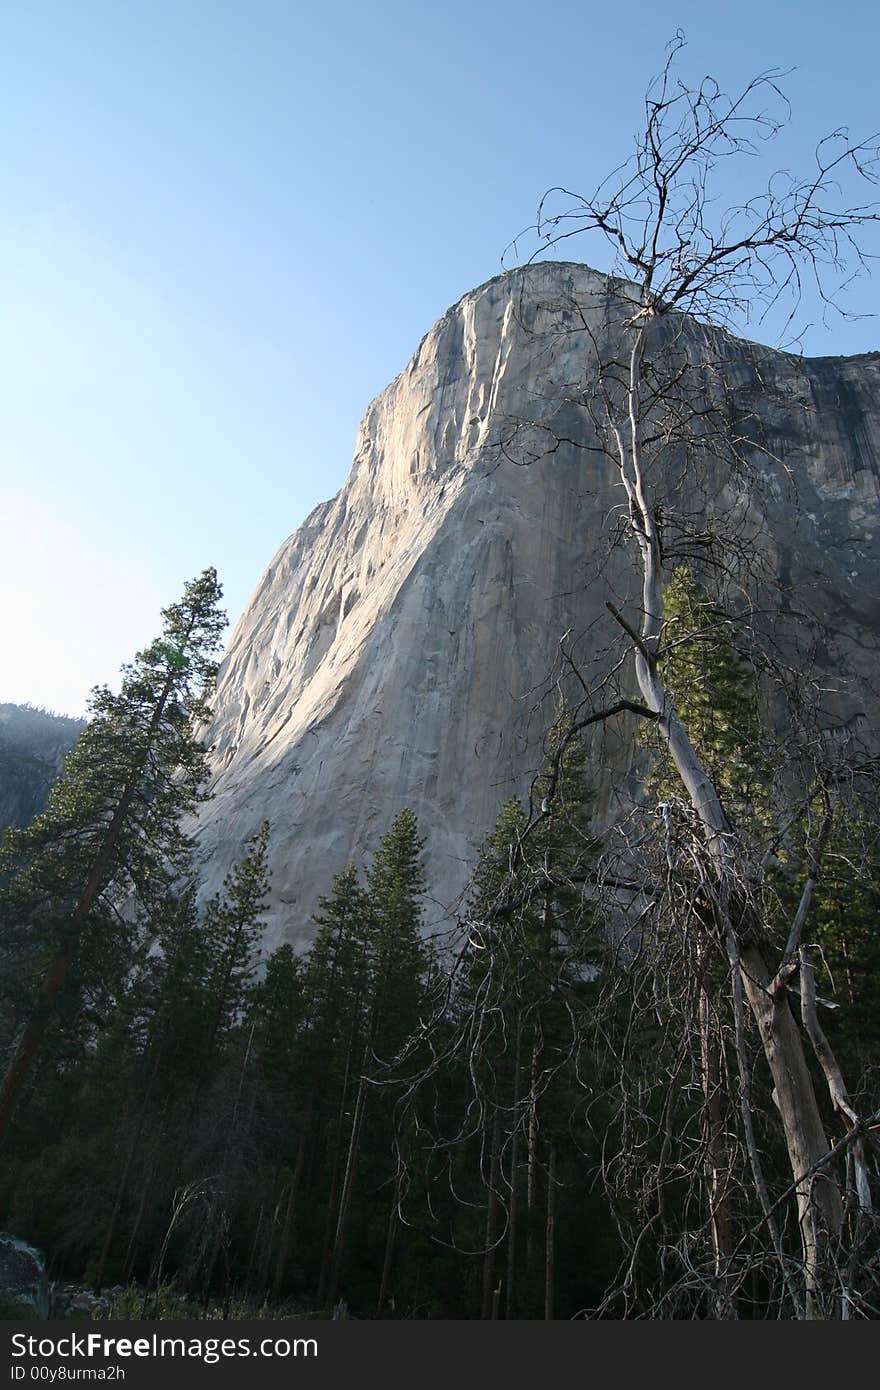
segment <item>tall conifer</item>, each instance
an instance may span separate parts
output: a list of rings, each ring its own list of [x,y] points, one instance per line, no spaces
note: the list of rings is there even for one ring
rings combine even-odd
[[[113,920],[124,934],[126,917],[118,911],[133,892],[147,907],[160,897],[185,863],[190,842],[180,829],[180,819],[203,799],[207,751],[196,737],[195,726],[209,715],[207,701],[217,672],[214,657],[225,624],[216,572],[211,568],[186,586],[182,600],[163,610],[163,633],[125,668],[119,695],[102,686],[92,692],[90,720],[51,791],[46,810],[24,831],[6,832],[0,856],[0,873],[6,876],[0,920],[12,928],[12,948],[27,943],[25,961],[33,979],[21,982],[29,1008],[0,1089],[0,1138],[5,1133],[45,1033],[76,961]]]

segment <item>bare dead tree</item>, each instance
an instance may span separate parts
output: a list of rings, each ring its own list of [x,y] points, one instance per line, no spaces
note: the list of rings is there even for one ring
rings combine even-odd
[[[641,598],[629,613],[608,602],[632,665],[616,660],[601,679],[587,681],[569,734],[623,716],[650,721],[680,781],[690,832],[668,847],[669,877],[662,898],[690,982],[700,978],[708,954],[727,954],[728,988],[723,1029],[712,1023],[713,998],[687,985],[702,1051],[702,1093],[710,1118],[705,1158],[717,1269],[733,1260],[735,1242],[724,1207],[722,1171],[731,1167],[717,1101],[725,1067],[740,1105],[737,1163],[751,1175],[752,1191],[797,1317],[845,1316],[857,1302],[859,1233],[873,1218],[869,1149],[878,1132],[853,1104],[816,1010],[813,966],[805,932],[828,836],[852,764],[823,752],[814,759],[816,779],[804,802],[812,821],[806,876],[784,944],[777,945],[769,925],[766,885],[766,830],[731,810],[664,681],[663,659],[676,635],[667,626],[663,593],[673,565],[686,557],[718,575],[719,588],[748,596],[754,618],[758,583],[770,579],[749,503],[760,484],[756,462],[763,452],[757,400],[729,401],[720,328],[739,327],[784,305],[793,325],[808,279],[829,310],[849,275],[866,267],[858,233],[880,219],[877,203],[852,201],[844,189],[851,180],[873,192],[880,170],[878,138],[856,143],[841,128],[820,142],[808,177],[774,174],[763,193],[726,209],[715,197],[715,180],[727,161],[750,153],[780,130],[788,116],[778,71],[762,72],[731,98],[709,77],[693,88],[677,80],[675,64],[684,43],[679,34],[646,98],[644,130],[631,157],[589,197],[554,188],[541,202],[536,227],[543,251],[590,231],[611,245],[617,279],[608,280],[603,320],[585,315],[568,330],[585,334],[584,380],[570,394],[586,425],[566,438],[542,417],[515,421],[499,446],[504,457],[529,466],[563,445],[594,450],[610,460],[624,501],[612,523],[615,541],[627,545],[639,566]],[[801,1248],[798,1268],[786,1257],[755,1134],[747,1032],[759,1040],[788,1159]],[[805,725],[810,722],[810,682],[795,660],[788,685]],[[726,490],[727,518],[712,518],[706,493],[720,475]],[[840,1139],[829,1139],[824,1111],[828,1100]],[[828,1090],[824,1103],[815,1081],[817,1068]],[[535,814],[519,839],[522,848],[538,818]],[[669,1084],[679,1084],[681,1072],[673,1065]],[[692,951],[681,933],[690,922]]]

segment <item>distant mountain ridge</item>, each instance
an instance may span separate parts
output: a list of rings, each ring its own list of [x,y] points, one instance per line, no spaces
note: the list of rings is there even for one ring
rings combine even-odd
[[[0,829],[25,826],[44,809],[50,786],[61,770],[66,756],[85,727],[84,720],[56,714],[33,706],[5,703],[0,705]]]

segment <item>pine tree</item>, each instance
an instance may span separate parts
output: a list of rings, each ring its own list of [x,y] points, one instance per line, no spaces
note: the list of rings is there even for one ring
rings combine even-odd
[[[251,992],[248,1016],[255,1025],[255,1046],[264,1083],[276,1104],[293,1091],[297,1082],[301,1049],[301,1037],[305,1022],[304,978],[305,964],[289,944],[284,943],[267,958],[264,977]]]
[[[585,751],[563,711],[548,734],[545,764],[532,789],[532,803],[548,808],[531,826],[520,802],[505,802],[479,856],[468,911],[471,935],[454,1002],[461,1036],[467,1040],[464,1086],[475,1085],[482,1115],[480,1164],[486,1181],[482,1316],[496,1317],[501,1305],[492,1291],[503,1288],[505,1317],[515,1317],[530,1297],[528,1283],[538,1275],[537,1245],[539,1180],[556,1133],[568,1135],[571,1101],[563,1074],[574,1049],[572,1030],[577,995],[588,977],[597,949],[590,930],[593,916],[582,891],[597,848],[590,830],[591,795],[585,776]],[[493,1250],[502,1194],[507,1206],[505,1270],[498,1271],[500,1252]]]
[[[352,1071],[354,1054],[363,1031],[365,1000],[367,985],[370,908],[368,896],[359,883],[356,866],[350,864],[343,872],[335,876],[331,895],[320,898],[314,921],[318,929],[306,961],[303,979],[303,993],[307,1032],[304,1040],[308,1055],[308,1069],[314,1074],[317,1066],[324,1083],[339,1079],[341,1071]]]
[[[682,1106],[674,1121],[682,1135],[697,1131],[704,1155],[694,1165],[701,1174],[710,1286],[715,1286],[710,1315],[724,1318],[733,1315],[731,1265],[735,1248],[731,1150],[732,1104],[725,1075],[724,1031],[729,1022],[722,1003],[729,965],[712,930],[712,904],[705,902],[697,870],[693,868],[689,910],[685,914],[686,950],[694,960],[695,998],[677,1001],[682,1017],[667,1029],[659,1020],[669,1020],[673,991],[667,991],[667,1010],[644,1014],[635,1026],[625,1020],[631,1056],[648,1099],[643,1109],[650,1118],[658,1108]],[[764,765],[755,673],[734,647],[732,623],[689,569],[676,568],[663,592],[665,620],[659,669],[667,692],[731,820],[757,829],[769,825],[767,769]],[[679,843],[699,842],[701,837],[667,746],[652,724],[639,738],[656,752],[645,790],[658,801],[657,840],[668,866]],[[666,1079],[679,1055],[681,1039],[694,1028],[694,1068],[702,1097],[702,1114],[695,1118],[684,1088],[669,1097]],[[645,962],[659,959],[666,947],[666,928],[676,942],[681,934],[680,903],[671,896],[663,902],[653,935],[648,933],[642,947]],[[645,1174],[655,1162],[659,1173],[663,1164],[662,1149],[642,1133],[641,1151]],[[642,985],[634,978],[627,999],[633,1010]],[[674,1220],[675,1201],[666,1197],[666,1219]]]
[[[147,908],[164,894],[170,881],[185,865],[190,843],[180,828],[181,817],[199,804],[207,772],[206,751],[195,735],[195,725],[208,717],[207,701],[216,673],[214,657],[226,619],[218,607],[221,590],[211,568],[186,586],[182,600],[163,610],[163,634],[124,668],[120,694],[96,687],[90,702],[91,718],[52,789],[45,811],[25,830],[6,833],[0,855],[0,874],[6,876],[0,903],[0,921],[14,924],[12,950],[26,943],[25,963],[30,977],[23,988],[29,1009],[0,1089],[0,1138],[5,1133],[46,1031],[74,967],[91,946],[109,939],[109,924],[115,919],[123,936],[128,929],[120,910],[133,893]]]
[[[424,840],[419,836],[416,816],[405,807],[395,819],[382,841],[368,873],[370,986],[371,994],[370,1046],[379,1061],[390,1061],[417,1026],[428,963],[428,955],[421,934],[422,915],[421,900],[425,890],[424,873],[421,862]]]
[[[209,1038],[214,1005],[209,985],[216,970],[214,943],[199,919],[196,890],[194,883],[178,894],[171,892],[157,915],[152,919],[154,948],[132,985],[142,1012],[142,1064],[146,1073],[155,1074],[161,1094],[173,1101],[181,1095],[188,1095],[202,1084],[209,1066]]]
[[[880,936],[877,926],[880,915],[880,831],[869,809],[855,799],[842,808],[838,806],[822,857],[819,877],[811,909],[807,935],[816,959],[818,993],[836,1007],[823,1010],[823,1026],[847,1074],[853,1078],[853,1090],[876,1091],[880,1059]],[[795,825],[776,877],[782,879],[781,896],[787,922],[793,916],[808,860],[806,823]]]
[[[222,893],[211,899],[205,908],[201,930],[206,939],[213,963],[208,988],[214,1010],[208,1052],[214,1051],[222,1037],[242,1015],[246,991],[253,978],[255,967],[255,952],[261,930],[260,919],[266,905],[269,883],[267,859],[270,826],[265,820],[258,831],[248,840],[244,857],[225,877]]]
[[[402,1138],[394,1133],[393,1105],[387,1083],[393,1079],[393,1064],[418,1026],[430,959],[421,936],[421,898],[425,889],[421,859],[423,847],[415,815],[406,807],[395,819],[377,851],[367,876],[368,929],[367,934],[367,983],[365,1003],[365,1043],[343,1177],[325,1300],[331,1306],[337,1296],[346,1246],[354,1189],[365,1146],[372,1166],[374,1190],[389,1179],[389,1153]],[[379,1295],[380,1313],[386,1295],[397,1230],[397,1208],[400,1194],[398,1165],[387,1225]],[[379,1091],[379,1098],[371,1107],[371,1144],[364,1145],[371,1085]]]
[[[733,640],[734,629],[730,620],[687,567],[676,567],[664,592],[663,656],[658,666],[680,718],[688,730],[695,749],[723,799],[729,815],[736,821],[745,810],[753,823],[756,811],[764,806],[769,776],[764,752],[754,669],[736,650]],[[651,727],[643,737],[659,754],[647,784],[649,792],[666,801],[683,798],[682,784],[671,763],[668,750]]]
[[[273,1296],[281,1296],[292,1247],[303,1242],[302,1225],[319,1250],[323,1220],[323,1278],[327,1276],[334,1210],[348,1136],[344,1124],[363,1061],[365,996],[367,980],[366,942],[368,906],[354,865],[335,876],[332,894],[321,898],[314,920],[318,929],[307,956],[296,962],[285,946],[270,959],[266,980],[256,993],[261,1025],[257,1045],[274,1110],[273,1121],[266,1125],[280,1185],[264,1244],[263,1266],[267,1280],[270,1266],[274,1264]],[[314,1195],[307,1205],[301,1198],[306,1190]]]

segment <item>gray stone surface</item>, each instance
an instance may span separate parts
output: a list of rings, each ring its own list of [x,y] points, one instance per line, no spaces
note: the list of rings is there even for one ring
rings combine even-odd
[[[17,1316],[45,1319],[49,1316],[49,1290],[43,1257],[39,1251],[10,1234],[2,1233],[0,1237],[0,1304],[4,1309],[3,1317]]]
[[[26,826],[44,807],[50,786],[61,770],[65,758],[85,726],[84,721],[57,715],[34,707],[0,703],[0,828]]]
[[[612,633],[605,602],[637,603],[638,587],[630,557],[611,545],[620,494],[613,471],[601,455],[565,446],[527,468],[511,462],[495,447],[515,419],[549,420],[560,435],[584,429],[565,397],[595,369],[595,354],[580,327],[580,315],[607,346],[606,280],[583,266],[554,262],[501,276],[465,296],[428,332],[408,366],[369,407],[359,430],[350,477],[336,497],[318,507],[275,555],[233,633],[221,670],[211,737],[216,746],[214,793],[199,826],[201,864],[212,892],[264,816],[272,823],[272,898],[266,946],[309,940],[315,901],[347,861],[368,856],[400,807],[410,805],[428,838],[433,918],[456,910],[472,854],[505,797],[525,796],[541,757],[541,735],[553,712],[544,685],[563,632],[573,631],[584,667],[599,666]],[[877,709],[870,678],[878,672],[878,461],[880,457],[880,357],[801,359],[719,335],[717,346],[734,402],[744,415],[756,407],[769,456],[760,461],[760,483],[744,510],[735,482],[710,465],[704,491],[683,499],[708,513],[740,516],[768,567],[783,584],[782,609],[814,612],[830,629],[820,657],[839,693],[832,697],[845,719]],[[607,819],[638,792],[631,724],[620,723],[595,735],[591,759],[600,816]],[[658,492],[675,503],[677,485],[670,477]]]

